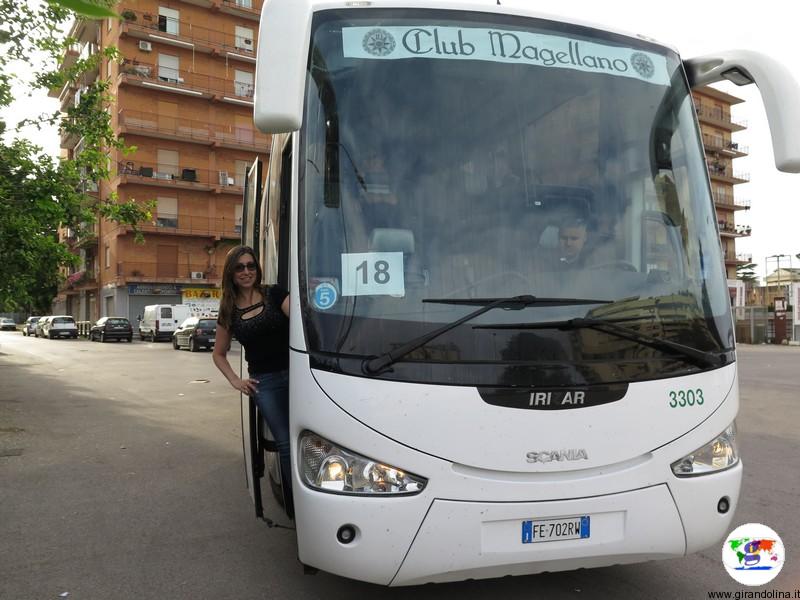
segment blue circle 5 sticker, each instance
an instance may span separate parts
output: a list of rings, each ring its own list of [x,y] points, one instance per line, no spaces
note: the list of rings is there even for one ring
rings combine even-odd
[[[338,293],[335,286],[332,283],[324,282],[316,286],[313,293],[313,304],[316,309],[321,310],[326,310],[332,308],[336,303],[338,299]]]

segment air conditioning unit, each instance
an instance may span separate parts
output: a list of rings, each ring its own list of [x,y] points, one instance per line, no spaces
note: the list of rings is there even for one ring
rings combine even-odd
[[[228,177],[227,180],[227,185],[231,186],[235,185],[235,179],[232,177]]]
[[[189,275],[191,275],[191,279],[199,280],[200,279],[205,279],[205,277],[204,272],[198,272],[194,271]]]
[[[223,186],[228,185],[228,173],[225,171],[219,171],[219,184]]]
[[[152,46],[151,42],[143,40],[139,40],[138,46],[141,51],[148,52],[152,51]]]

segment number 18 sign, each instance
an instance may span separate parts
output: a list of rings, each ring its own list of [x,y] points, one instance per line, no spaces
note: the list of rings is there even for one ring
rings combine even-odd
[[[403,252],[374,252],[372,253],[360,253],[342,254],[342,283],[341,288],[343,296],[378,295],[404,295]]]

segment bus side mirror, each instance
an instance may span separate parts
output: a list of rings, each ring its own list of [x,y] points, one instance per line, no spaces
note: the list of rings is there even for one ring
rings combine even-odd
[[[302,124],[303,106],[310,40],[311,20],[312,15],[310,0],[266,0],[260,18],[254,98],[254,121],[259,130],[265,133],[286,133],[298,130]]]
[[[692,58],[683,62],[690,85],[695,88],[726,79],[740,86],[754,83],[758,86],[766,111],[771,134],[776,166],[779,171],[795,173],[800,172],[800,138],[797,134],[800,129],[800,87],[789,70],[779,62],[758,52],[739,50],[732,50]]]

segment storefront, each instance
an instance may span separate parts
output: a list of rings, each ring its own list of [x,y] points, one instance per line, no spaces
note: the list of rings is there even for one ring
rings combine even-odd
[[[206,287],[194,285],[189,286],[181,284],[165,283],[136,283],[117,287],[111,286],[102,289],[102,296],[103,316],[126,316],[135,327],[144,311],[144,307],[153,304],[187,304],[191,306],[193,314],[205,316],[216,316],[222,291],[210,286]]]

